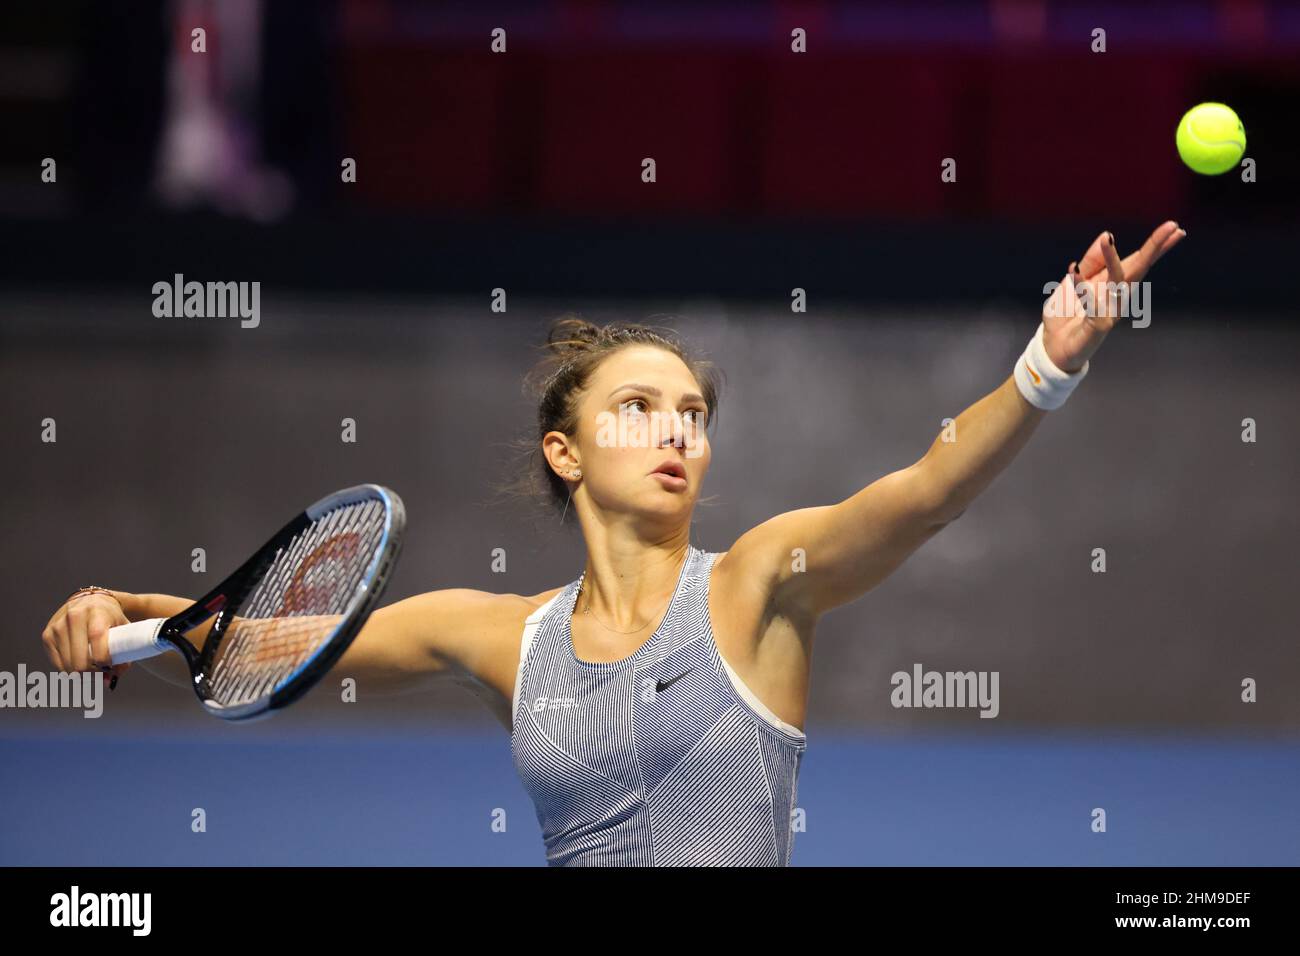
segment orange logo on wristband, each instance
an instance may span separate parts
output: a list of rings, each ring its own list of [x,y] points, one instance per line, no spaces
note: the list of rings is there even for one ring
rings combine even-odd
[[[1026,359],[1026,367],[1029,373],[1032,377],[1035,384],[1041,384],[1042,381],[1040,377],[1033,369]]]

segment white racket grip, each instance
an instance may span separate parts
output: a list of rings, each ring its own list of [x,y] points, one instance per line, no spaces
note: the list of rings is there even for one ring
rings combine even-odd
[[[138,621],[110,628],[108,634],[108,650],[111,664],[131,662],[159,655],[171,649],[171,644],[158,640],[158,635],[167,618],[159,618]]]

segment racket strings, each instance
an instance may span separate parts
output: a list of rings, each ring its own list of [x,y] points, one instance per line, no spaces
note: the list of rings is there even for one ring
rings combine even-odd
[[[283,622],[290,614],[305,617],[331,613],[342,616],[364,569],[364,562],[355,560],[365,548],[360,547],[359,525],[364,527],[367,518],[366,505],[333,510],[293,541],[274,563],[248,602],[243,626],[230,644],[231,663],[221,690],[228,692],[233,702],[243,702],[271,692],[318,648],[333,629],[316,622],[290,630],[281,623],[269,628],[264,621]]]
[[[316,519],[279,550],[253,592],[242,604],[222,640],[211,674],[209,691],[214,701],[228,707],[249,702],[272,693],[311,659],[335,631],[364,586],[366,571],[384,536],[387,511],[379,501],[369,500],[337,507]]]
[[[277,558],[248,602],[248,613],[231,623],[240,625],[237,632],[227,634],[225,645],[228,661],[214,685],[214,693],[232,703],[241,703],[271,692],[309,658],[333,631],[332,624],[342,617],[366,563],[355,559],[361,551],[357,530],[370,517],[361,506],[332,511],[294,541]],[[319,612],[334,613],[333,619],[322,620]],[[297,620],[297,627],[285,623]]]

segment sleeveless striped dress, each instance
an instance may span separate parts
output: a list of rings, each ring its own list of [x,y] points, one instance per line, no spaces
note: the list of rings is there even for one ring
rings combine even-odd
[[[718,653],[708,611],[709,581],[717,555],[690,546],[671,603],[657,631],[628,658],[607,664],[579,661],[573,647],[570,624],[582,578],[572,582],[526,619],[512,705],[511,749],[515,766],[535,806],[551,866],[788,865],[792,848],[791,819],[806,736],[778,718],[755,697]]]

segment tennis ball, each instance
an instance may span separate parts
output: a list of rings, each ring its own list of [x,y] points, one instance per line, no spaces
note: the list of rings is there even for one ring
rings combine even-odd
[[[1244,154],[1246,142],[1244,128],[1236,113],[1226,105],[1218,103],[1201,103],[1185,113],[1178,126],[1176,137],[1177,149],[1185,164],[1197,173],[1208,175],[1221,174],[1236,166]]]

